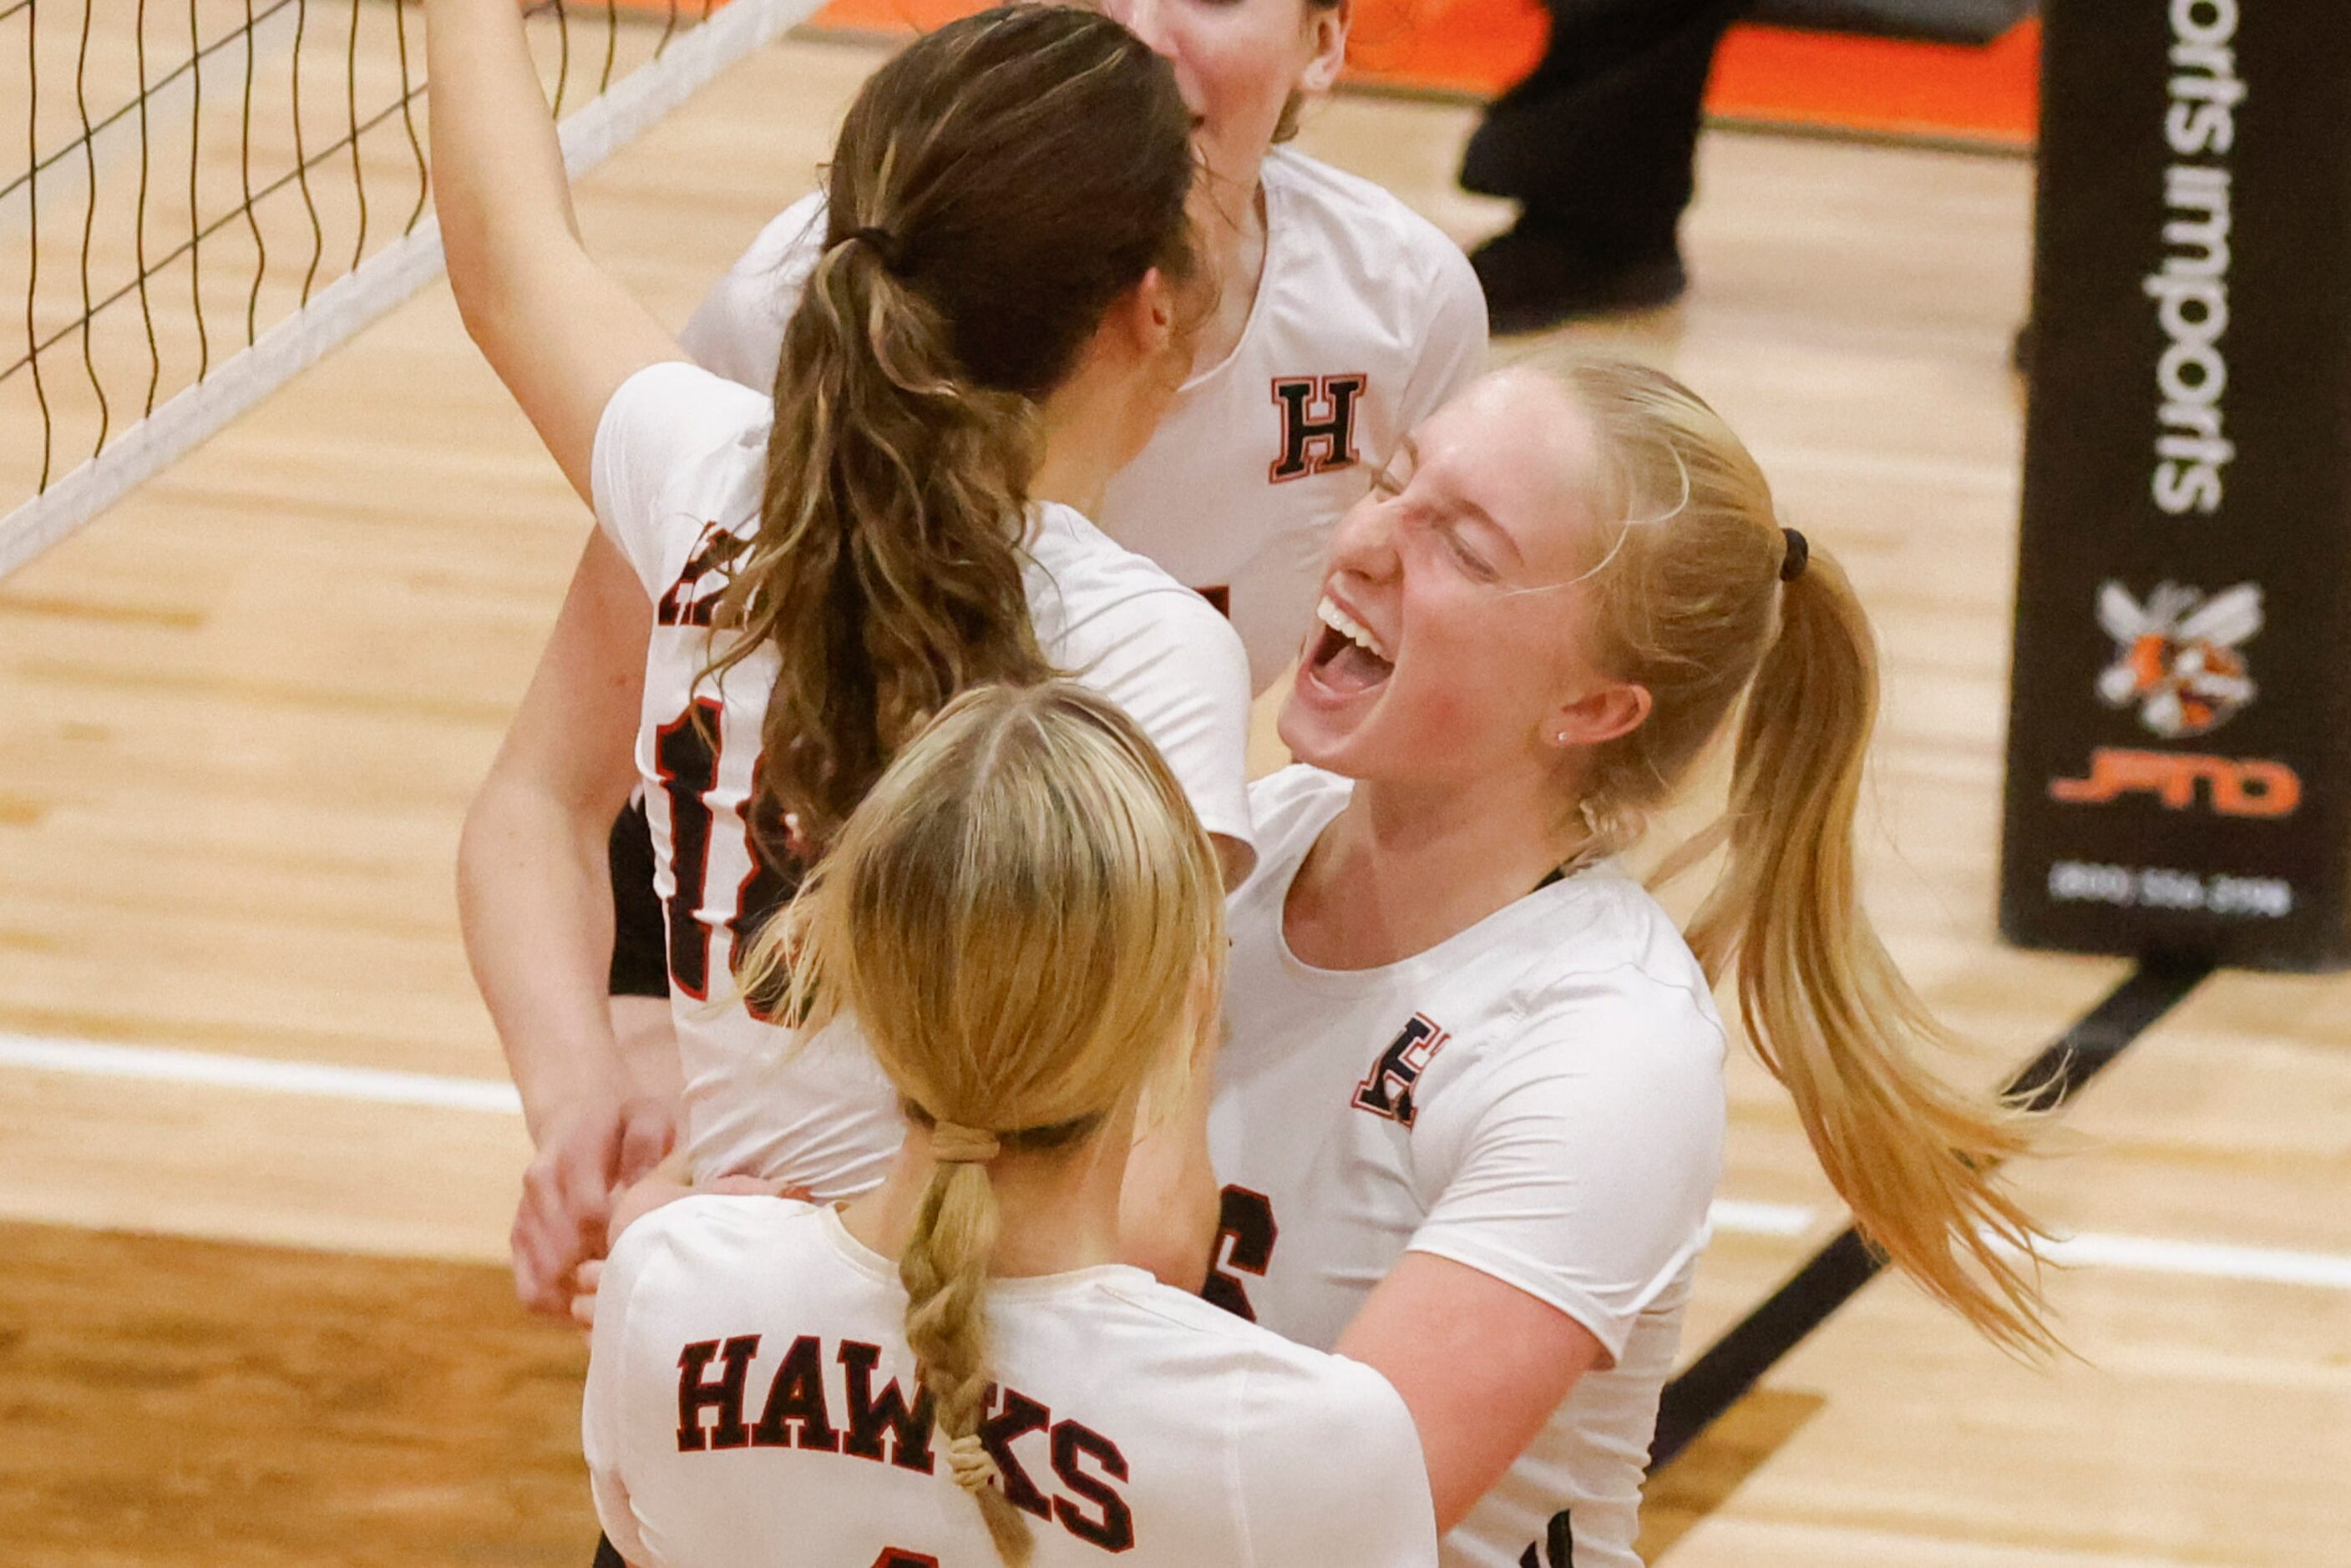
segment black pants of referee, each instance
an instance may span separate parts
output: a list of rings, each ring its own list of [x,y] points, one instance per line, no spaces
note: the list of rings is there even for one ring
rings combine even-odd
[[[1592,257],[1642,262],[1674,254],[1677,222],[1695,192],[1693,164],[1705,88],[1718,44],[1749,0],[1542,0],[1552,22],[1549,47],[1529,76],[1493,102],[1467,149],[1460,180],[1466,190],[1522,202],[1525,222],[1573,238]]]

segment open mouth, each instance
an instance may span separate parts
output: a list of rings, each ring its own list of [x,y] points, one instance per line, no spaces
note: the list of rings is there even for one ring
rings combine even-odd
[[[1342,695],[1354,695],[1375,689],[1385,682],[1395,670],[1391,658],[1372,632],[1326,595],[1317,606],[1317,617],[1323,629],[1307,650],[1306,668],[1323,686]]]

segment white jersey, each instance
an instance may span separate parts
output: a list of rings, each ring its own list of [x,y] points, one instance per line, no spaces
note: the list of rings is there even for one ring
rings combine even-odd
[[[1256,689],[1270,686],[1298,654],[1320,588],[1330,530],[1407,432],[1483,370],[1488,338],[1484,296],[1459,247],[1384,189],[1283,148],[1263,161],[1268,247],[1254,310],[1234,351],[1186,383],[1146,449],[1113,480],[1100,518],[1106,530],[1225,608],[1246,644]],[[784,328],[820,250],[827,215],[821,193],[805,198],[770,223],[687,322],[680,340],[703,365],[760,390],[771,390]]]
[[[654,888],[665,909],[673,1010],[685,1076],[690,1162],[699,1178],[755,1169],[805,1182],[829,1199],[874,1184],[904,1134],[894,1094],[845,1023],[824,1031],[798,1050],[749,1010],[731,981],[735,965],[783,888],[751,851],[747,818],[777,655],[765,646],[716,679],[704,676],[713,655],[710,612],[726,578],[714,564],[713,544],[757,531],[771,401],[689,364],[664,363],[642,370],[619,388],[601,418],[591,464],[597,516],[656,602],[636,749],[655,855]],[[1208,832],[1251,842],[1244,777],[1249,691],[1244,654],[1233,631],[1207,604],[1144,558],[1120,547],[1066,506],[1037,507],[1023,570],[1033,626],[1047,659],[1123,706],[1160,750]]]
[[[601,1276],[583,1418],[584,1446],[602,1527],[625,1560],[640,1568],[989,1568],[998,1561],[974,1501],[953,1482],[902,1329],[906,1299],[893,1262],[860,1244],[831,1209],[760,1198],[695,1197],[655,1210],[623,1232]],[[1410,1415],[1394,1388],[1369,1368],[1290,1344],[1125,1266],[992,1282],[987,1297],[992,1383],[981,1432],[1009,1499],[1031,1516],[1038,1568],[1432,1568],[1438,1552],[1427,1479]]]
[[[1289,951],[1281,911],[1303,857],[1351,795],[1349,781],[1295,766],[1253,788],[1261,860],[1229,902],[1228,1040],[1219,1057],[1209,1142],[1227,1200],[1210,1298],[1307,1345],[1332,1346],[1373,1288],[1407,1250],[1445,1257],[1499,1279],[1566,1314],[1599,1340],[1608,1362],[1583,1376],[1521,1458],[1443,1543],[1447,1568],[1633,1568],[1642,1474],[1722,1158],[1725,1037],[1701,971],[1667,916],[1637,883],[1606,862],[1546,886],[1426,952],[1377,970],[1344,972],[1310,969]]]

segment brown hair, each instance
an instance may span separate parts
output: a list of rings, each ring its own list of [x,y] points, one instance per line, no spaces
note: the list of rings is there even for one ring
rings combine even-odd
[[[1721,820],[1669,856],[1656,876],[1662,881],[1724,849],[1722,873],[1687,929],[1689,944],[1713,981],[1734,974],[1740,1014],[1759,1054],[1792,1095],[1811,1144],[1865,1235],[1899,1267],[1998,1344],[2014,1350],[2051,1346],[2038,1284],[2040,1229],[1992,1171],[2031,1144],[2031,1123],[2018,1107],[1949,1087],[1920,1058],[1951,1039],[1892,962],[1859,902],[1855,884],[1855,825],[1879,694],[1875,641],[1865,612],[1839,565],[1816,545],[1795,562],[1761,468],[1712,409],[1669,376],[1629,363],[1575,362],[1561,377],[1596,427],[1604,461],[1596,504],[1608,526],[1596,545],[1597,661],[1652,695],[1647,720],[1589,756],[1582,809],[1603,842],[1627,843],[1737,715],[1729,805]]]
[[[1031,627],[1021,572],[1029,486],[1042,450],[1036,405],[1069,376],[1111,305],[1156,266],[1181,279],[1194,271],[1185,206],[1194,171],[1189,120],[1170,67],[1118,24],[1091,10],[1019,4],[949,24],[913,43],[869,78],[848,113],[829,172],[825,246],[782,341],[759,530],[734,563],[715,621],[740,634],[711,664],[715,675],[768,646],[780,662],[766,716],[758,822],[791,814],[806,844],[820,851],[910,734],[955,693],[982,680],[1040,680],[1050,671]]]
[[[1165,763],[1123,711],[1074,681],[982,686],[958,696],[906,747],[850,818],[832,851],[795,901],[757,940],[748,966],[757,985],[789,967],[794,1011],[812,1028],[850,1012],[915,1122],[936,1128],[935,1168],[899,1268],[908,1296],[905,1327],[957,1479],[971,1490],[1007,1563],[1026,1563],[1031,1547],[1024,1516],[986,1476],[987,1461],[977,1437],[988,1382],[985,1298],[998,1213],[987,1162],[996,1149],[1037,1150],[1080,1146],[1149,1087],[1157,1104],[1181,1101],[1193,1028],[1216,1019],[1225,946],[1222,885],[1213,848]]]

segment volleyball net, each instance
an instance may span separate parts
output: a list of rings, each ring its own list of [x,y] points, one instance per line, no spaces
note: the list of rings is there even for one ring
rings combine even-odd
[[[391,0],[0,0],[0,307],[19,307],[0,372],[0,576],[47,548],[437,276],[443,265],[425,150],[423,6]],[[805,18],[817,0],[531,0],[523,12],[573,174],[594,165],[744,55]]]

